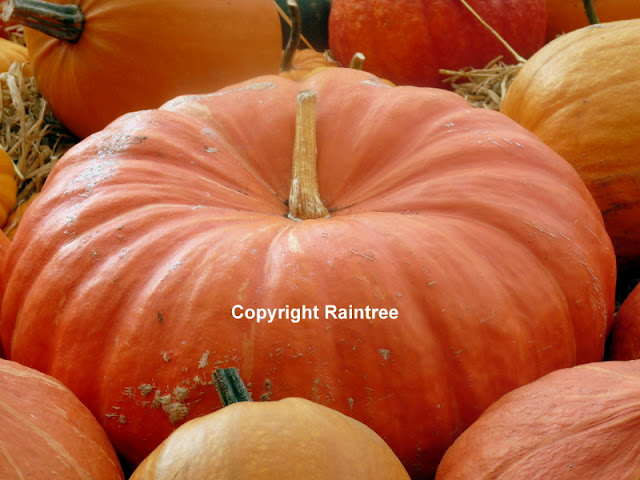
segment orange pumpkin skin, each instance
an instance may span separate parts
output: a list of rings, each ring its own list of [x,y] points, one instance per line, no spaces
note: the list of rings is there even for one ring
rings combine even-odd
[[[616,314],[614,324],[607,345],[607,359],[616,360],[631,360],[640,359],[640,284],[638,284],[628,295],[621,304]]]
[[[28,209],[11,245],[4,272],[5,289],[0,329],[7,355],[62,379],[93,410],[124,457],[138,463],[181,423],[218,409],[221,403],[210,379],[215,367],[237,367],[257,400],[297,396],[324,404],[363,422],[384,438],[415,478],[429,478],[448,444],[489,405],[506,392],[558,368],[601,359],[614,307],[615,258],[598,209],[575,170],[529,132],[497,112],[472,108],[460,96],[444,90],[389,86],[367,72],[330,67],[299,83],[276,75],[257,78],[208,95],[180,97],[158,109],[127,115],[75,146],[58,161],[37,201]],[[332,217],[298,222],[287,218],[297,93],[310,88],[318,91],[318,171],[320,194]],[[232,313],[239,308],[319,308],[318,319],[261,321]],[[398,309],[398,318],[330,318],[325,306]]]
[[[118,458],[104,431],[88,409],[78,400],[73,393],[54,378],[14,362],[0,359],[0,410],[2,417],[0,424],[0,477],[4,480],[21,480],[26,478],[72,480],[125,480]]]
[[[8,152],[0,147],[0,227],[4,226],[10,213],[14,208],[16,200],[18,187],[15,175],[15,169],[13,161]]]
[[[640,471],[640,361],[624,362],[598,362],[557,371],[507,394],[484,412],[482,416],[458,438],[446,453],[438,469],[436,480],[566,480],[637,479]]]
[[[297,49],[293,55],[291,69],[279,72],[279,75],[293,80],[302,80],[317,69],[322,68],[328,68],[337,67],[338,65],[335,61],[328,57],[322,52],[307,48],[307,49]]]
[[[344,0],[333,0],[329,20],[329,41],[331,50],[340,63],[348,65],[350,58],[357,52],[362,52],[366,58],[365,69],[396,84],[439,87],[445,87],[440,69],[461,69],[467,67],[481,68],[501,54],[509,62],[515,61],[502,44],[465,7],[459,0],[387,0],[372,2]],[[545,0],[499,0],[489,1],[469,0],[469,4],[522,56],[527,58],[544,45],[546,24]]]
[[[85,16],[84,32],[76,44],[58,40],[33,29],[25,29],[25,37],[39,89],[48,102],[55,117],[80,138],[101,129],[118,116],[132,111],[157,107],[178,94],[206,93],[257,75],[276,73],[280,62],[282,40],[280,22],[273,0],[197,0],[185,2],[170,0],[120,0],[116,1],[82,0],[77,2]],[[65,4],[69,0],[52,0],[52,3]]]
[[[234,403],[215,412],[192,420],[181,426],[147,457],[131,476],[131,480],[208,480],[214,476],[219,480],[252,480],[303,479],[328,480],[352,478],[388,480],[409,480],[409,476],[399,460],[383,439],[365,425],[341,413],[306,399],[290,397],[278,401]]]
[[[4,232],[0,230],[0,267],[4,262],[5,257],[10,244],[10,240]],[[5,358],[5,356],[2,344],[0,342],[0,358]],[[3,294],[3,286],[0,281],[0,299]]]
[[[547,41],[551,41],[559,35],[570,32],[589,25],[582,0],[546,0],[547,18]],[[592,0],[592,4],[600,22],[602,23],[635,18],[640,18],[640,3],[636,0]]]
[[[4,38],[0,38],[0,72],[7,72],[14,62],[25,63],[29,61],[28,51],[26,47],[17,43]]]
[[[508,90],[501,107],[501,111],[537,135],[576,168],[601,209],[622,270],[627,270],[640,264],[640,171],[637,166],[640,147],[640,110],[631,99],[636,97],[640,72],[640,63],[627,60],[640,58],[640,19],[608,23],[577,30],[554,40],[534,55],[520,71]]]

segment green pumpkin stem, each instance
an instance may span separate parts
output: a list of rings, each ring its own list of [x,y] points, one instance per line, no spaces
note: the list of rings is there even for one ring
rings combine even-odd
[[[289,209],[288,217],[294,220],[304,220],[325,218],[330,216],[320,197],[319,192],[316,163],[317,152],[316,135],[317,92],[313,90],[302,90],[297,96],[296,123],[291,187],[288,205]]]
[[[223,406],[227,406],[231,404],[246,401],[252,401],[251,396],[240,376],[236,367],[218,369],[213,372],[212,377],[215,386],[221,399]]]
[[[74,4],[56,4],[41,0],[8,0],[3,4],[2,19],[6,22],[10,20],[41,32],[54,38],[72,43],[77,42],[81,36],[84,28],[84,15],[80,7]]]
[[[600,22],[593,5],[592,0],[583,0],[584,9],[589,22],[592,25],[597,24],[601,23]]]
[[[283,53],[282,60],[281,58],[280,72],[290,71],[293,67],[293,58],[295,53],[299,46],[302,27],[302,22],[301,15],[298,4],[296,0],[288,0],[287,4],[289,8],[291,19],[291,26],[288,41]]]

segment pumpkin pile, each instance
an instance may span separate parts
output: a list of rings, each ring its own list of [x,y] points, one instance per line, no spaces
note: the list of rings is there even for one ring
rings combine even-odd
[[[68,405],[81,405],[96,425],[71,428],[85,437],[99,435],[118,478],[158,480],[168,478],[288,478],[292,477],[434,479],[512,478],[512,459],[529,478],[535,470],[560,479],[563,467],[582,474],[611,448],[634,441],[633,391],[640,342],[639,273],[637,125],[634,82],[640,72],[638,20],[609,21],[549,39],[550,0],[364,2],[272,0],[178,1],[8,0],[3,19],[24,25],[9,27],[13,56],[0,76],[3,130],[0,145],[0,355],[24,372],[35,372],[69,392]],[[634,448],[610,469],[622,479],[638,472]],[[0,463],[0,477],[21,478],[28,470]],[[567,435],[557,429],[567,411],[577,428]],[[549,462],[546,435],[564,452]],[[619,414],[611,422],[602,414],[613,401]],[[69,458],[96,458],[76,447]],[[583,441],[608,444],[586,452]],[[32,464],[30,451],[14,465]],[[466,89],[464,76],[482,79]],[[622,294],[621,271],[629,280]]]

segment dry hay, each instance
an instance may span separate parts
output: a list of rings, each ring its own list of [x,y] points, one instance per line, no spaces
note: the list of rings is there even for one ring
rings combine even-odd
[[[32,194],[41,190],[49,173],[61,155],[77,141],[52,115],[45,100],[39,92],[34,78],[27,73],[31,66],[15,62],[7,72],[0,73],[0,146],[9,153],[14,162],[18,191],[18,197],[16,205],[28,199]]]
[[[441,69],[440,73],[447,76],[443,83],[451,83],[454,92],[460,95],[475,107],[498,110],[511,83],[525,62],[510,65],[503,62],[501,56],[489,62],[483,69],[466,68],[458,71]]]

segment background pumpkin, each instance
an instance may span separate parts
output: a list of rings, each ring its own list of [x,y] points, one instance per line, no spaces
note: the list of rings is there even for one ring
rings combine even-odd
[[[7,72],[14,62],[26,63],[29,60],[27,48],[24,46],[4,38],[0,38],[0,72]]]
[[[607,358],[614,360],[631,360],[640,359],[640,284],[637,284],[624,300],[620,306],[616,314],[615,321],[607,346]]]
[[[13,209],[16,201],[17,193],[17,184],[15,176],[15,170],[13,161],[9,155],[4,149],[0,148],[0,225],[4,226],[7,220],[9,214]]]
[[[279,18],[273,0],[231,0],[227,1],[193,0],[185,3],[172,0],[81,0],[76,3],[84,18],[81,36],[75,43],[58,39],[31,28],[25,28],[25,37],[38,86],[56,118],[79,137],[84,137],[102,128],[117,117],[131,111],[157,107],[177,94],[205,93],[257,75],[277,72],[281,54],[281,35]],[[69,4],[68,0],[51,0],[40,5]],[[20,0],[5,3],[22,4]]]
[[[547,41],[550,41],[559,35],[570,32],[589,25],[582,0],[546,0],[547,18]],[[591,0],[600,22],[609,22],[628,19],[640,18],[640,3],[636,0]]]
[[[374,2],[355,2],[348,0],[333,0],[329,20],[329,43],[335,58],[344,65],[348,65],[351,58],[356,52],[362,52],[366,59],[367,70],[396,84],[441,87],[445,87],[440,69],[457,70],[468,67],[481,68],[500,55],[504,55],[506,61],[514,61],[513,57],[486,27],[481,24],[459,0],[386,0]],[[544,45],[546,26],[545,0],[512,0],[488,1],[469,0],[469,4],[521,55],[526,58]]]
[[[104,431],[90,412],[66,387],[53,378],[14,362],[0,359],[0,411],[2,418],[0,422],[0,477],[4,480],[22,480],[26,478],[43,479],[86,480],[123,480],[124,476],[118,458]]]
[[[57,163],[37,201],[27,211],[11,245],[3,276],[6,285],[0,328],[5,349],[12,358],[61,378],[91,408],[127,461],[138,463],[181,423],[217,409],[221,403],[209,379],[216,364],[238,367],[256,399],[306,398],[336,409],[366,424],[386,440],[415,478],[430,478],[445,448],[500,395],[560,367],[601,359],[614,305],[615,266],[613,251],[597,207],[574,169],[526,130],[496,112],[471,108],[459,95],[440,89],[389,86],[369,73],[333,67],[296,82],[275,75],[256,78],[209,95],[179,97],[160,108],[127,115],[70,149]],[[332,218],[298,221],[288,219],[297,94],[307,89],[317,90],[317,170],[320,195]],[[234,306],[275,308],[319,307],[321,318],[292,322],[285,318],[269,323],[231,316]],[[399,319],[325,319],[324,305],[398,308]]]
[[[640,79],[640,20],[628,20],[585,27],[557,38],[539,51],[524,65],[507,91],[500,110],[534,133],[576,168],[601,209],[622,270],[633,270],[640,267],[640,172],[638,166],[638,152],[640,148],[640,110],[632,99],[637,98]]]
[[[445,455],[438,469],[436,480],[568,480],[572,479],[591,480],[611,479],[628,480],[637,479],[640,472],[640,407],[638,400],[640,393],[640,361],[635,362],[599,362],[557,371],[507,394],[493,405],[459,437]]]
[[[328,33],[328,27],[329,15],[331,7],[331,0],[297,0],[300,9],[302,24],[302,34],[304,38],[304,42],[308,47],[321,52],[329,48]],[[280,14],[283,43],[282,47],[286,47],[286,40],[289,36],[291,32],[291,20],[287,3],[287,0],[273,0],[278,4]]]

